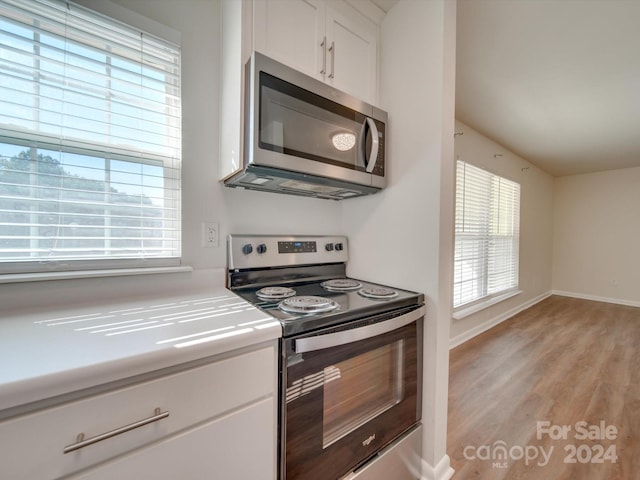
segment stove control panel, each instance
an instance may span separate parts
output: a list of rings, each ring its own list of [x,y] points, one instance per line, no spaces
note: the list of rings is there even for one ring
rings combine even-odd
[[[266,235],[229,235],[227,242],[228,270],[248,268],[256,268],[331,263],[345,263],[348,259],[347,238],[343,236],[288,236]]]
[[[317,241],[278,241],[278,253],[315,253],[317,250]]]

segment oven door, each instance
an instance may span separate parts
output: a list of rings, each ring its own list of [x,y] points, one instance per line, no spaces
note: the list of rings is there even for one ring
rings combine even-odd
[[[282,450],[281,467],[284,479],[325,480],[337,479],[359,467],[380,450],[420,421],[422,323],[425,307],[414,308],[367,319],[309,336],[285,339],[283,351],[283,393]]]

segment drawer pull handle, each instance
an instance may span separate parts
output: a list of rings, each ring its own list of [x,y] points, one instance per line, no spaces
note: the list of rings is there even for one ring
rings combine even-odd
[[[161,408],[156,408],[153,416],[143,419],[125,426],[121,427],[115,429],[87,439],[84,439],[84,433],[78,434],[76,443],[66,446],[63,451],[64,454],[69,453],[104,440],[124,433],[138,428],[163,419],[169,417],[169,411],[161,412]]]

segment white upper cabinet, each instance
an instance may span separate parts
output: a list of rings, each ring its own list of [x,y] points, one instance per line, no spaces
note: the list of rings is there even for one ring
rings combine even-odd
[[[322,78],[320,71],[322,67],[323,53],[318,39],[322,42],[325,30],[325,2],[321,0],[254,0],[254,48],[276,60],[317,78]]]
[[[243,160],[242,130],[244,114],[243,110],[244,66],[253,50],[257,51],[374,105],[378,105],[378,60],[379,26],[385,13],[367,0],[220,0],[221,8],[222,73],[220,87],[220,146],[219,179],[223,180],[239,170]]]
[[[338,0],[254,0],[254,48],[270,57],[368,102],[373,104],[377,104],[377,83],[378,25],[344,1]]]
[[[332,49],[327,58],[327,75],[335,87],[354,95],[373,104],[377,104],[377,85],[378,27],[345,3],[335,3],[333,8],[327,8],[326,17],[326,30],[328,49]]]

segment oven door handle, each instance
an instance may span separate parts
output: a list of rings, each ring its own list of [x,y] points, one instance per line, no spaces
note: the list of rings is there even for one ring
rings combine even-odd
[[[293,348],[296,353],[304,353],[338,346],[369,338],[390,332],[399,328],[407,325],[419,319],[425,315],[426,310],[426,306],[422,306],[417,309],[389,320],[359,328],[305,338],[296,339]]]

